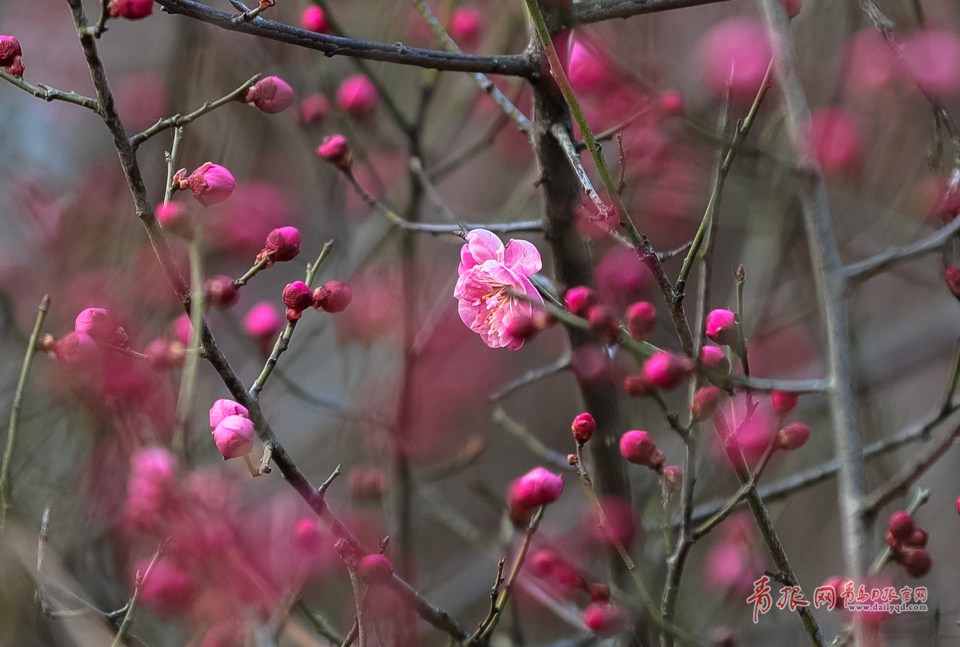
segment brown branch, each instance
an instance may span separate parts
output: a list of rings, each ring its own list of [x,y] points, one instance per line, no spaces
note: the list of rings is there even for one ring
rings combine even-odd
[[[874,256],[849,265],[844,268],[848,282],[859,282],[864,281],[898,264],[912,260],[937,251],[949,242],[960,230],[960,218],[956,218],[947,225],[919,241],[905,245],[891,248]]]
[[[530,78],[538,75],[538,70],[525,54],[490,56],[483,56],[407,47],[401,43],[389,44],[361,41],[343,37],[316,33],[259,17],[247,22],[235,22],[235,14],[214,8],[192,0],[156,0],[158,4],[168,13],[181,15],[214,25],[222,29],[243,33],[319,51],[328,56],[343,56],[401,64],[431,69],[517,76]]]
[[[564,17],[563,24],[570,27],[574,26],[600,22],[616,18],[626,19],[633,16],[716,3],[726,0],[595,0],[591,2],[580,3],[571,5],[569,11]]]

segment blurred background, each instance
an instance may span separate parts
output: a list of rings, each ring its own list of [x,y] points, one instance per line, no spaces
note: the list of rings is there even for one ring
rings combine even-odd
[[[338,88],[358,70],[353,61],[242,35],[159,11],[141,21],[112,20],[99,44],[128,134],[225,95],[256,73],[281,76],[297,93],[293,108],[273,116],[236,102],[187,125],[177,163],[189,171],[210,160],[228,167],[238,181],[231,199],[206,209],[183,197],[203,225],[205,275],[240,276],[252,265],[270,230],[290,224],[302,231],[302,254],[255,277],[229,309],[209,311],[207,320],[240,377],[250,385],[263,367],[262,345],[245,332],[245,316],[261,301],[282,308],[281,293],[332,238],[336,243],[315,284],[336,278],[349,284],[355,300],[343,314],[308,311],[261,398],[265,414],[299,466],[315,484],[343,465],[327,499],[369,548],[390,533],[390,556],[417,588],[471,630],[485,615],[497,562],[519,540],[501,511],[506,484],[539,464],[560,472],[493,419],[499,408],[560,457],[574,450],[568,425],[583,408],[575,378],[620,380],[637,367],[619,352],[611,362],[581,352],[562,370],[493,402],[492,396],[526,372],[571,358],[566,333],[554,326],[516,352],[489,348],[458,319],[453,291],[461,241],[453,236],[404,237],[363,203],[315,150],[323,136],[341,132],[349,138],[359,181],[396,212],[425,222],[445,222],[438,200],[418,194],[407,140],[389,106],[422,127],[418,153],[444,204],[459,219],[479,223],[537,219],[542,196],[529,143],[466,75],[367,63],[381,97],[371,114],[356,113],[337,100]],[[156,368],[133,356],[105,351],[94,366],[66,366],[52,353],[39,353],[28,385],[12,473],[15,516],[0,544],[0,646],[108,644],[114,629],[96,611],[120,610],[132,594],[135,573],[156,551],[156,531],[130,522],[131,457],[144,448],[171,444],[181,372]],[[960,10],[954,2],[891,0],[877,3],[894,22],[907,56],[897,59],[853,3],[807,0],[793,23],[802,78],[814,115],[814,145],[825,171],[841,253],[848,264],[920,237],[960,210],[960,197],[947,181],[957,152],[914,81],[919,78],[952,115],[960,108]],[[29,331],[42,295],[52,296],[44,332],[61,339],[84,307],[106,307],[119,319],[136,351],[158,338],[175,339],[179,309],[137,219],[108,133],[94,113],[63,103],[45,103],[3,83],[0,98],[0,407],[9,412]],[[355,613],[349,581],[325,531],[313,537],[309,510],[277,474],[252,480],[239,461],[223,462],[207,432],[207,409],[227,392],[210,366],[201,362],[187,444],[179,448],[177,482],[189,501],[191,525],[175,529],[185,561],[156,570],[153,591],[144,595],[128,645],[325,645],[333,641],[310,620],[317,611],[344,635]],[[575,29],[570,75],[596,133],[640,114],[624,130],[626,201],[640,230],[662,251],[690,241],[704,213],[716,156],[715,133],[728,82],[731,117],[744,117],[770,57],[755,3],[737,0]],[[725,186],[709,307],[734,308],[736,266],[746,269],[745,320],[755,376],[808,379],[824,375],[823,342],[777,89],[773,88]],[[945,393],[960,330],[958,303],[942,281],[942,259],[934,253],[851,288],[849,302],[865,444],[935,416]],[[611,552],[573,472],[565,472],[566,492],[547,512],[531,549],[550,555],[525,570],[494,644],[598,643],[581,624],[589,583],[610,581]],[[771,562],[751,517],[735,517],[695,546],[684,575],[677,623],[702,637],[728,632],[744,645],[807,643],[795,615],[775,608],[754,626],[746,596]],[[955,550],[958,457],[951,451],[919,482],[933,494],[915,518],[928,532],[934,570],[919,582],[888,566],[883,583],[928,587],[930,611],[893,617],[881,623],[883,645],[959,643]],[[27,81],[94,94],[65,1],[2,0],[0,30],[21,42]],[[842,569],[835,481],[830,480],[768,505],[806,594]],[[652,344],[680,350],[654,281],[632,255],[585,217],[599,295],[620,314],[635,300],[650,299],[661,313]],[[607,503],[656,598],[662,583],[665,515],[655,475],[631,465],[632,501]],[[485,2],[430,4],[469,52],[516,53],[528,42],[522,4]],[[331,0],[328,10],[353,38],[434,48],[432,37],[411,3]],[[804,396],[790,418],[811,425],[811,440],[802,450],[775,457],[762,482],[773,482],[833,457],[832,432],[822,397]],[[386,595],[377,600],[381,643],[439,645],[447,641]],[[623,429],[648,429],[671,464],[682,464],[682,445],[651,401],[621,396]],[[707,424],[696,501],[701,504],[731,495],[738,486]],[[152,199],[162,199],[171,131],[146,142],[138,154]],[[868,462],[868,485],[879,486],[917,452],[918,442]],[[299,26],[307,1],[283,1],[263,15]],[[494,80],[529,115],[531,90],[518,80]],[[36,571],[38,537],[45,508],[50,512],[43,571]],[[847,619],[822,610],[815,614],[829,640]],[[541,250],[547,278],[554,269],[542,234],[519,234]],[[187,274],[186,243],[171,237],[174,255]],[[683,114],[663,108],[668,91],[682,97]],[[907,506],[909,496],[879,516],[877,550],[889,511]],[[667,399],[683,413],[684,388]],[[617,146],[609,143],[607,157],[616,169]],[[79,612],[55,619],[43,610]],[[636,615],[640,605],[614,596]],[[675,278],[681,260],[665,265]]]

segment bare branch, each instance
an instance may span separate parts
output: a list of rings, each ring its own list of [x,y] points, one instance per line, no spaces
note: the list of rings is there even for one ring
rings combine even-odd
[[[894,247],[867,259],[844,267],[848,282],[857,282],[864,281],[898,264],[912,260],[937,251],[947,244],[953,236],[960,232],[960,218],[956,218],[947,225],[919,241],[898,247]]]
[[[577,3],[570,6],[570,10],[563,18],[563,25],[572,26],[581,25],[605,21],[615,18],[625,19],[633,16],[716,3],[726,0],[595,0],[591,2]]]
[[[25,91],[36,97],[49,102],[56,100],[74,104],[88,109],[99,114],[100,106],[96,99],[84,96],[72,91],[67,92],[52,88],[43,84],[34,85],[26,81],[21,77],[15,76],[0,68],[0,78]]]

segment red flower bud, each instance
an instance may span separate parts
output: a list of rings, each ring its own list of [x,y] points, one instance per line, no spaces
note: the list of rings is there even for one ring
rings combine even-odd
[[[602,635],[613,635],[625,629],[627,624],[627,617],[625,611],[617,605],[609,603],[593,603],[586,608],[583,615],[583,622],[592,632]]]
[[[648,396],[650,392],[650,388],[641,375],[628,375],[624,380],[624,389],[630,397],[644,397]]]
[[[301,15],[301,27],[306,30],[321,33],[326,33],[328,26],[328,22],[323,10],[318,6],[312,5],[304,10]]]
[[[341,171],[348,171],[352,165],[352,157],[347,139],[342,135],[336,134],[325,137],[317,149],[317,155],[322,159],[332,164]]]
[[[621,455],[629,462],[650,468],[659,472],[665,462],[665,457],[657,447],[648,433],[644,431],[634,430],[626,432],[621,438],[619,444]]]
[[[773,391],[771,394],[771,403],[774,410],[777,414],[782,416],[787,414],[795,408],[798,402],[798,395],[794,393],[779,391]]]
[[[608,585],[601,583],[596,583],[590,586],[589,591],[591,597],[591,601],[597,603],[601,603],[609,601],[610,597],[610,589]]]
[[[224,418],[213,431],[213,436],[217,447],[225,460],[244,456],[252,450],[255,431],[254,423],[248,418],[241,415],[231,415]]]
[[[22,49],[18,40],[14,36],[0,35],[0,66],[5,67],[14,64],[15,60],[22,56]]]
[[[583,444],[589,441],[592,437],[596,429],[596,423],[594,417],[587,411],[576,416],[572,423],[572,431],[575,438],[579,444]]]
[[[734,312],[723,309],[715,309],[708,314],[706,321],[706,336],[717,344],[732,346],[737,345],[738,341],[738,335]]]
[[[156,338],[149,343],[144,352],[150,365],[156,369],[161,370],[166,370],[171,368],[183,366],[186,356],[185,347],[178,342],[169,340],[165,338]]]
[[[136,20],[144,18],[152,14],[153,4],[153,0],[111,0],[109,7],[109,15],[114,18],[119,17],[131,20]]]
[[[357,571],[364,582],[371,586],[378,586],[386,584],[391,580],[394,570],[391,561],[385,556],[381,554],[370,554],[362,558],[358,564]]]
[[[907,574],[915,578],[920,578],[927,574],[932,568],[932,560],[930,555],[924,548],[918,548],[908,547],[903,549],[901,558],[901,562]]]
[[[703,386],[695,394],[691,408],[694,420],[700,421],[710,417],[716,409],[721,395],[720,389],[714,386]]]
[[[563,481],[561,477],[552,473],[541,467],[537,467],[514,481],[507,488],[507,501],[512,520],[519,521],[530,511],[540,506],[546,505],[557,500],[563,491]]]
[[[888,530],[895,540],[901,542],[911,537],[916,527],[913,517],[905,511],[897,511],[892,514],[888,523]]]
[[[313,302],[313,306],[319,310],[323,310],[332,313],[339,313],[346,309],[352,301],[352,293],[349,287],[345,284],[339,281],[332,280],[326,283],[314,291],[312,296]]]
[[[597,304],[597,296],[594,290],[585,286],[578,286],[568,289],[564,297],[564,302],[567,309],[573,314],[582,317],[586,317],[588,312],[591,307]]]
[[[358,121],[362,121],[372,117],[379,103],[379,94],[376,88],[369,78],[362,74],[356,74],[349,77],[342,82],[336,93],[336,100],[339,107],[345,112]]]
[[[903,540],[903,544],[906,546],[921,548],[926,547],[929,537],[928,532],[918,526],[908,538]]]
[[[612,344],[616,342],[619,337],[620,328],[612,310],[606,306],[602,305],[595,305],[590,307],[587,313],[587,319],[592,330],[605,341]]]
[[[234,284],[230,276],[222,275],[217,275],[209,279],[206,283],[205,289],[207,300],[210,306],[220,310],[225,310],[235,304],[239,299],[239,290]]]
[[[637,340],[643,340],[653,331],[656,325],[656,311],[654,305],[648,302],[642,301],[633,304],[628,308],[626,314],[627,326],[630,336]]]
[[[797,422],[793,422],[788,424],[777,432],[775,443],[777,448],[784,450],[791,451],[799,448],[805,444],[809,438],[810,434],[810,430],[807,425]]]
[[[177,174],[174,181],[178,183],[179,188],[184,189],[189,188],[197,201],[205,207],[220,203],[228,199],[232,194],[236,186],[236,182],[231,172],[222,166],[208,162],[199,167],[184,180],[182,172]]]
[[[692,372],[694,367],[692,362],[684,356],[664,351],[659,351],[645,361],[642,370],[642,375],[645,382],[650,386],[662,389],[671,389],[680,385]]]
[[[252,87],[248,89],[244,97],[244,102],[254,104],[258,109],[267,114],[276,114],[288,109],[295,99],[295,95],[291,86],[277,76],[270,76],[259,80]]]
[[[292,260],[300,253],[301,237],[300,233],[297,228],[290,226],[273,229],[268,235],[263,249],[258,257],[258,261],[269,254],[271,262],[286,262]]]
[[[307,284],[302,281],[296,281],[289,284],[284,288],[282,298],[286,307],[297,312],[301,312],[311,306],[313,302],[313,295],[311,290]]]

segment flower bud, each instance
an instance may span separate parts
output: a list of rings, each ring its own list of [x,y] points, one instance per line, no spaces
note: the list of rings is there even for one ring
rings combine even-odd
[[[892,514],[888,523],[888,531],[896,541],[902,542],[910,538],[916,528],[915,522],[909,513],[905,511],[897,511]]]
[[[661,389],[671,389],[679,386],[692,372],[694,367],[689,358],[666,351],[659,351],[645,361],[642,368],[642,376],[647,385]]]
[[[954,296],[960,299],[960,266],[954,265],[944,268],[944,279],[946,284]]]
[[[213,436],[217,447],[225,460],[244,456],[252,450],[255,431],[254,423],[246,417],[239,415],[230,415],[221,420],[213,431]]]
[[[9,66],[14,64],[16,59],[22,56],[22,49],[18,40],[14,36],[0,35],[0,66],[4,67]]]
[[[136,20],[144,18],[152,14],[153,6],[153,0],[110,0],[109,9],[109,15],[114,18],[118,17],[130,20]]]
[[[296,112],[296,117],[299,123],[303,125],[316,125],[322,123],[329,112],[330,107],[328,99],[322,94],[317,93],[306,96],[301,102]]]
[[[728,373],[730,369],[729,361],[725,353],[721,348],[714,346],[704,346],[701,351],[701,362],[706,367],[724,373]]]
[[[362,121],[372,117],[379,103],[379,95],[376,88],[369,78],[361,74],[356,74],[349,77],[342,82],[336,93],[336,100],[339,107],[345,112],[358,121]]]
[[[313,304],[316,309],[332,313],[339,313],[346,309],[352,301],[352,293],[349,287],[340,281],[332,280],[327,282],[313,292]]]
[[[573,434],[578,444],[585,444],[591,439],[596,429],[596,423],[594,418],[589,412],[583,412],[575,417],[571,426]]]
[[[302,281],[296,281],[289,284],[284,288],[282,297],[283,301],[287,308],[299,313],[311,306],[313,302],[313,295],[311,290],[307,284]]]
[[[701,421],[711,416],[716,409],[721,395],[720,389],[714,386],[703,386],[695,394],[691,408],[694,420]]]
[[[732,311],[723,309],[715,309],[709,313],[706,319],[706,336],[717,344],[721,345],[734,346],[738,344],[738,334],[735,316]]]
[[[321,539],[318,526],[318,522],[316,518],[301,518],[295,522],[294,526],[293,535],[294,542],[297,547],[305,553],[310,554],[318,554],[322,549]]]
[[[620,328],[612,310],[608,307],[603,305],[594,305],[589,308],[587,314],[588,321],[591,328],[600,338],[609,343],[615,343],[619,337]]]
[[[597,304],[598,300],[596,293],[593,289],[585,286],[578,286],[568,289],[564,296],[564,303],[566,307],[572,314],[582,317],[586,317],[588,312],[591,307]]]
[[[791,451],[799,448],[805,444],[809,438],[810,434],[810,430],[807,425],[797,422],[793,422],[788,424],[777,432],[775,442],[777,449]]]
[[[218,399],[211,407],[209,411],[209,421],[211,432],[226,418],[232,416],[239,416],[249,418],[249,411],[242,405],[230,399]]]
[[[25,67],[20,56],[14,58],[12,63],[4,68],[5,71],[11,75],[18,78],[22,78],[25,71]]]
[[[150,608],[161,617],[174,615],[183,611],[188,607],[192,600],[195,592],[193,584],[188,573],[169,559],[159,559],[154,565],[149,577],[143,580],[140,586],[139,599],[144,606]],[[136,565],[135,572],[142,577],[149,567],[149,560],[141,560]]]
[[[462,47],[469,47],[475,44],[479,39],[482,27],[482,17],[480,13],[476,8],[470,7],[458,7],[450,14],[449,31],[450,36]]]
[[[628,308],[626,314],[627,326],[630,336],[639,341],[645,339],[654,329],[656,325],[656,311],[654,305],[648,302],[642,301],[633,304]]]
[[[557,501],[563,490],[563,482],[561,477],[552,473],[541,467],[537,467],[512,482],[508,488],[507,501],[511,511],[523,512]]]
[[[657,447],[648,433],[644,431],[634,430],[626,432],[621,438],[619,444],[621,454],[628,462],[647,467],[659,472],[665,462],[665,457]]]
[[[540,331],[535,317],[524,315],[517,315],[506,321],[506,331],[508,335],[516,339],[526,341],[533,338]]]
[[[253,103],[258,109],[267,114],[276,114],[288,109],[295,99],[295,95],[291,86],[277,76],[270,76],[259,80],[250,88],[246,92],[243,100],[247,103]]]
[[[79,313],[75,320],[75,331],[82,334],[86,334],[96,342],[126,348],[129,344],[129,338],[125,331],[117,322],[113,316],[108,310],[101,308],[87,308]]]
[[[212,307],[221,310],[225,310],[235,304],[239,299],[239,291],[231,277],[224,275],[217,275],[207,280],[205,287],[205,292],[208,304]]]
[[[251,337],[258,340],[268,339],[277,335],[284,325],[283,319],[275,306],[269,302],[260,302],[251,309],[244,320],[244,327],[247,334]]]
[[[189,315],[183,313],[169,325],[169,333],[180,343],[185,347],[189,345],[191,334],[193,330]]]
[[[324,34],[328,28],[328,22],[324,12],[319,6],[311,5],[302,12],[301,17],[301,27],[306,30]]]
[[[178,342],[169,340],[161,337],[153,340],[148,344],[144,352],[150,365],[156,369],[161,370],[166,370],[171,368],[183,366],[186,356],[185,349],[183,345]]]
[[[157,205],[155,210],[155,214],[160,225],[164,230],[187,240],[193,239],[195,229],[193,219],[184,204],[179,202],[168,202]]]
[[[923,529],[917,526],[909,537],[903,540],[903,545],[911,547],[922,548],[926,547],[930,535]]]
[[[592,603],[601,603],[608,602],[610,598],[610,589],[608,585],[601,583],[595,583],[590,586],[589,591]]]
[[[348,171],[352,165],[352,157],[347,139],[342,135],[336,134],[325,137],[317,149],[317,155],[322,159],[334,165],[335,167],[344,172]]]
[[[593,632],[600,635],[612,635],[624,630],[627,625],[627,617],[625,611],[620,607],[611,603],[593,603],[586,608],[583,614],[583,622]]]
[[[664,91],[660,96],[659,107],[662,114],[669,117],[674,117],[682,115],[685,107],[683,98],[677,91]]]
[[[781,416],[786,415],[795,408],[798,402],[798,395],[794,393],[779,391],[773,391],[771,394],[771,401],[772,407],[777,414]]]
[[[174,179],[180,189],[190,189],[195,199],[202,205],[206,207],[220,203],[228,199],[232,194],[236,186],[236,182],[231,172],[222,166],[208,162],[199,167],[184,180],[183,172],[179,172]]]
[[[650,393],[650,388],[641,375],[630,375],[624,378],[624,389],[630,397],[647,397]]]
[[[273,229],[267,236],[264,247],[258,256],[258,261],[269,255],[270,259],[270,265],[274,262],[286,262],[292,260],[300,253],[301,237],[300,233],[297,228],[290,226]]]
[[[370,586],[378,586],[386,584],[391,580],[394,571],[391,561],[385,556],[381,554],[370,554],[362,558],[358,564],[357,571],[361,578]]]
[[[919,578],[929,573],[932,567],[932,560],[930,555],[924,548],[916,548],[908,547],[903,549],[900,560],[907,574],[915,578]]]

